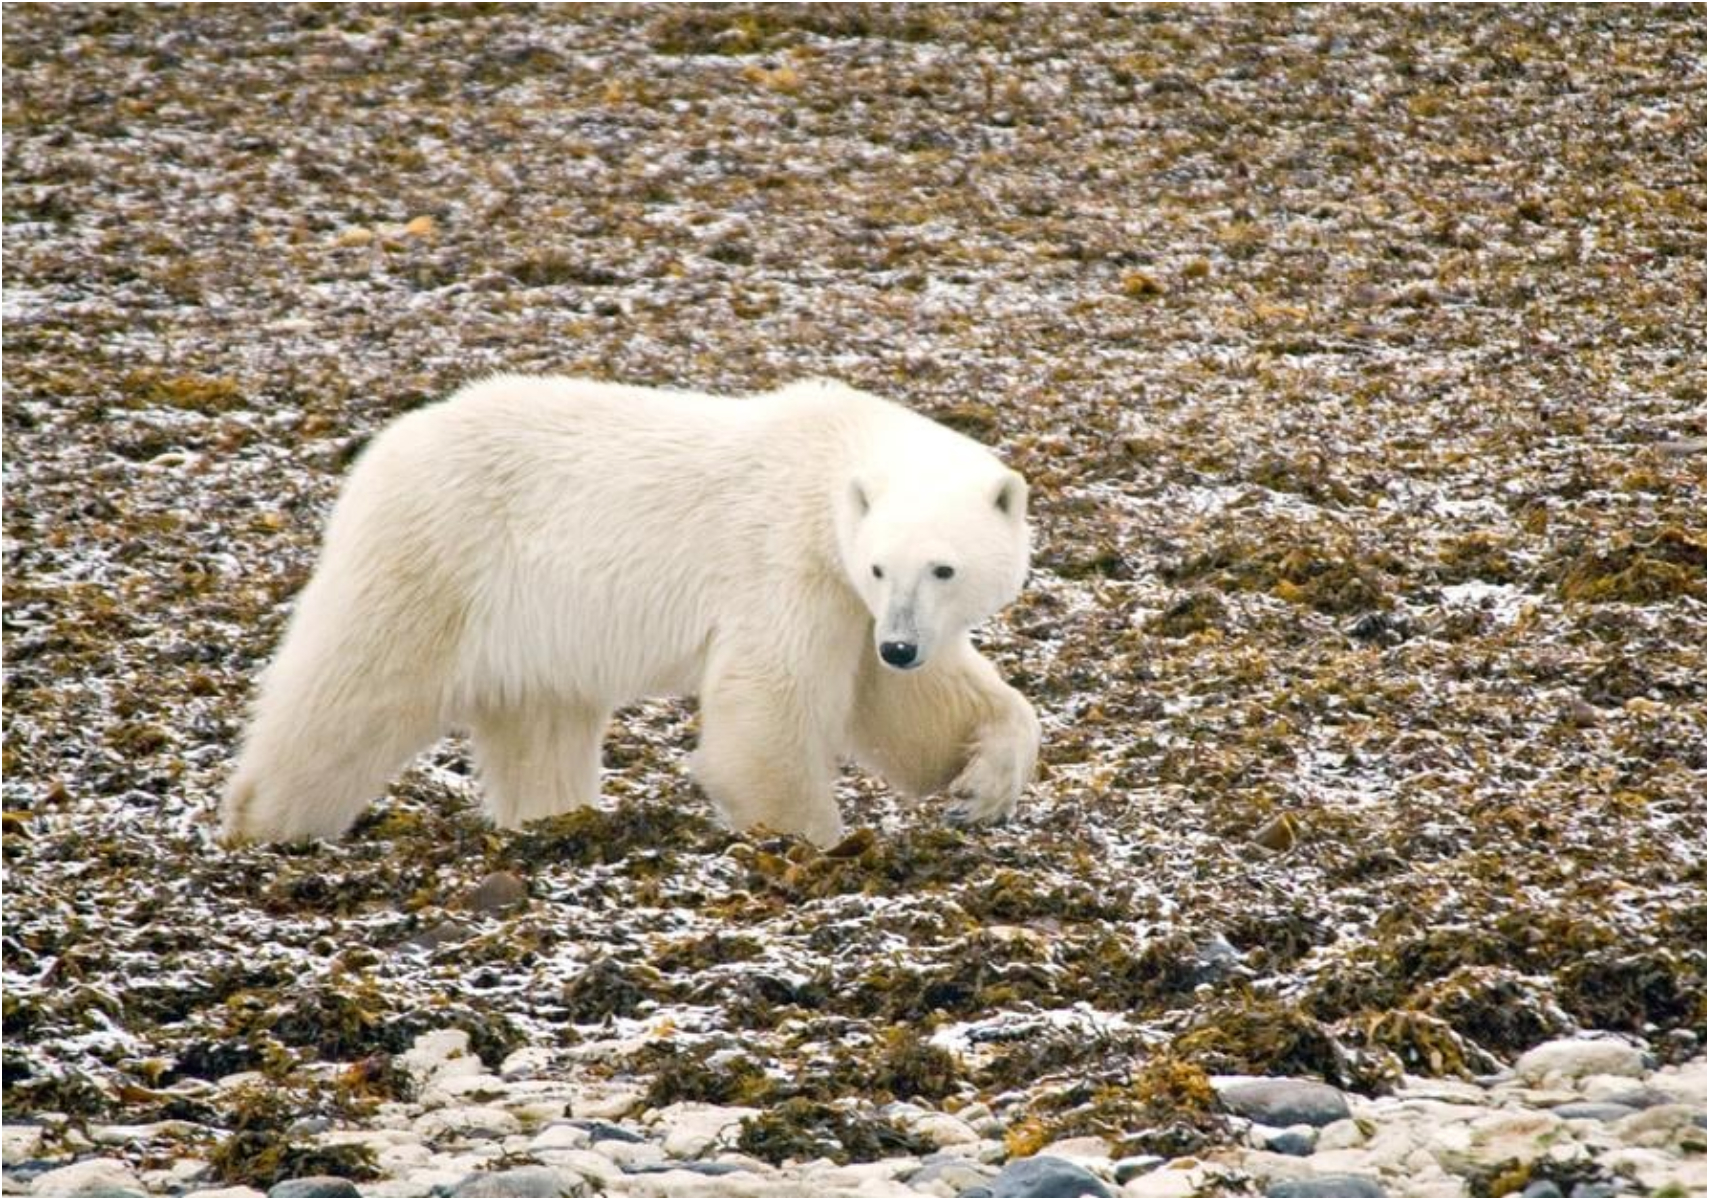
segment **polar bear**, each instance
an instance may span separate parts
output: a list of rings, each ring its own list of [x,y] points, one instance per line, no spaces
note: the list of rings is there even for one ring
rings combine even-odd
[[[697,693],[702,727],[691,771],[733,828],[764,825],[827,845],[843,835],[833,784],[840,759],[855,759],[909,794],[951,793],[950,819],[974,823],[1005,818],[1034,772],[1041,732],[1033,709],[972,646],[968,631],[1017,597],[1030,563],[1025,481],[976,442],[894,404],[836,383],[815,380],[750,398],[723,398],[554,377],[495,376],[398,420],[374,439],[354,469],[332,514],[321,558],[262,682],[240,759],[223,799],[223,830],[231,841],[336,838],[419,750],[453,727],[471,733],[488,815],[503,828],[598,801],[602,733],[615,708],[643,696]]]

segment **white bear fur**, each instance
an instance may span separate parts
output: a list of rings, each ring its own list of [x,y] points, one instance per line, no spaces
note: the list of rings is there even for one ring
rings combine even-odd
[[[853,758],[912,795],[950,790],[954,820],[1002,819],[1034,773],[1040,729],[1032,708],[971,645],[967,632],[1018,594],[1030,555],[1023,480],[975,442],[895,405],[832,382],[801,383],[758,398],[717,398],[554,377],[499,376],[398,420],[375,439],[351,474],[330,520],[320,564],[299,599],[280,652],[264,675],[240,761],[223,800],[224,833],[234,840],[290,841],[339,836],[416,753],[452,727],[471,732],[490,817],[505,828],[598,801],[602,733],[614,708],[643,696],[692,692],[700,697],[701,736],[692,771],[735,828],[762,824],[828,845],[843,834],[833,786],[839,759]],[[898,638],[918,644],[920,666],[904,672],[880,661],[878,644]]]

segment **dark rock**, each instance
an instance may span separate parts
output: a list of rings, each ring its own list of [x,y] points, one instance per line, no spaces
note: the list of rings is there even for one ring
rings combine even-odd
[[[1639,1110],[1634,1107],[1618,1103],[1606,1102],[1602,1103],[1581,1101],[1564,1104],[1550,1110],[1555,1115],[1563,1119],[1587,1119],[1608,1122],[1618,1120]]]
[[[1543,1179],[1532,1182],[1519,1194],[1523,1197],[1540,1198],[1562,1198],[1564,1194],[1552,1180]]]
[[[1351,1116],[1345,1097],[1334,1087],[1313,1081],[1278,1078],[1258,1078],[1216,1083],[1219,1099],[1231,1112],[1263,1124],[1281,1127],[1298,1125],[1323,1126]]]
[[[472,912],[490,914],[498,913],[524,905],[528,899],[528,886],[524,880],[512,872],[500,870],[488,874],[463,898],[462,906]]]
[[[1621,1194],[1618,1188],[1611,1185],[1602,1183],[1582,1183],[1574,1186],[1570,1194],[1571,1200],[1599,1200],[1603,1198],[1617,1197]]]
[[[1242,964],[1242,957],[1239,951],[1221,935],[1215,935],[1196,947],[1192,980],[1194,985],[1219,982],[1240,971]]]
[[[1117,1183],[1123,1184],[1159,1168],[1166,1160],[1158,1155],[1137,1155],[1117,1160],[1114,1165],[1114,1173]]]
[[[1304,1179],[1273,1182],[1265,1192],[1266,1197],[1304,1198],[1309,1197],[1383,1197],[1387,1194],[1376,1181],[1364,1176],[1348,1174],[1333,1174]]]
[[[645,1136],[624,1127],[604,1120],[592,1118],[570,1119],[565,1123],[588,1132],[590,1142],[609,1141],[616,1141],[634,1144],[642,1143],[647,1140]]]
[[[1315,1148],[1316,1138],[1315,1132],[1301,1129],[1286,1129],[1266,1139],[1264,1149],[1274,1153],[1303,1157],[1311,1154]]]
[[[1606,1097],[1601,1103],[1626,1106],[1635,1109],[1645,1109],[1674,1102],[1674,1098],[1667,1093],[1647,1086],[1641,1086]]]
[[[624,1173],[632,1175],[656,1174],[677,1170],[687,1171],[710,1177],[716,1177],[740,1172],[746,1168],[737,1164],[705,1161],[683,1160],[670,1160],[657,1163],[640,1164],[624,1167]]]
[[[550,1198],[583,1196],[587,1194],[587,1186],[580,1176],[540,1166],[528,1166],[493,1172],[479,1172],[468,1175],[446,1194],[451,1197],[492,1198]]]
[[[268,1192],[269,1198],[344,1197],[360,1197],[360,1192],[352,1181],[338,1176],[311,1176],[284,1180],[274,1185]]]
[[[1113,1195],[1098,1178],[1072,1162],[1053,1156],[1035,1156],[1009,1163],[989,1184],[989,1195],[993,1197],[1108,1197]]]

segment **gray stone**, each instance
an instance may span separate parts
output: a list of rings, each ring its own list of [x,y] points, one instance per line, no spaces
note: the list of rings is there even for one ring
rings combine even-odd
[[[1317,1139],[1314,1131],[1308,1126],[1297,1126],[1292,1128],[1282,1130],[1266,1139],[1263,1148],[1274,1153],[1299,1157],[1308,1156],[1314,1152]]]
[[[1643,1051],[1628,1043],[1610,1038],[1592,1039],[1567,1038],[1544,1043],[1524,1053],[1514,1065],[1515,1073],[1532,1084],[1542,1083],[1550,1077],[1579,1078],[1593,1074],[1638,1077],[1645,1073],[1645,1057]]]
[[[1079,1166],[1063,1158],[1041,1155],[1011,1162],[991,1181],[989,1195],[993,1197],[1108,1197],[1113,1195],[1098,1178]]]
[[[546,1167],[532,1166],[493,1172],[479,1172],[468,1175],[446,1194],[452,1197],[491,1198],[546,1198],[587,1196],[587,1185],[580,1176]]]
[[[347,1197],[360,1197],[360,1192],[350,1180],[335,1176],[312,1176],[285,1180],[273,1186],[266,1194],[271,1198]]]
[[[1583,1183],[1575,1185],[1569,1196],[1574,1200],[1600,1200],[1604,1198],[1618,1197],[1621,1193],[1618,1189],[1608,1184],[1598,1183]]]
[[[710,1177],[717,1177],[745,1171],[749,1169],[737,1164],[712,1161],[690,1160],[668,1160],[656,1163],[642,1163],[624,1168],[624,1173],[632,1175],[655,1174],[679,1170]]]
[[[1323,1083],[1283,1078],[1212,1080],[1224,1106],[1239,1115],[1264,1124],[1281,1127],[1304,1125],[1319,1127],[1351,1117],[1347,1101],[1339,1090]]]
[[[569,1119],[568,1124],[583,1129],[588,1133],[590,1141],[615,1141],[631,1143],[642,1143],[647,1141],[646,1137],[632,1130],[605,1120],[586,1118]]]
[[[1666,1092],[1646,1086],[1605,1095],[1600,1098],[1601,1103],[1624,1106],[1634,1109],[1643,1109],[1673,1102],[1673,1097]]]
[[[1196,947],[1194,965],[1191,982],[1195,985],[1220,982],[1241,971],[1243,967],[1242,954],[1220,934],[1211,937]]]
[[[1364,1176],[1349,1174],[1332,1174],[1309,1178],[1273,1182],[1264,1193],[1267,1197],[1290,1198],[1325,1197],[1383,1197],[1387,1194],[1376,1181]]]
[[[1543,1179],[1532,1182],[1519,1194],[1523,1197],[1537,1198],[1537,1200],[1555,1200],[1565,1195],[1552,1180]]]
[[[468,910],[479,913],[499,913],[525,904],[528,899],[528,885],[524,880],[512,872],[500,870],[488,874],[463,899],[463,906]]]
[[[1639,1110],[1623,1104],[1614,1103],[1573,1102],[1557,1106],[1550,1111],[1556,1116],[1566,1120],[1593,1120],[1612,1123]]]
[[[928,1184],[942,1183],[959,1191],[969,1188],[985,1186],[995,1173],[991,1168],[961,1156],[940,1153],[929,1156],[921,1167],[903,1180],[912,1188],[918,1189]]]
[[[1155,1155],[1137,1155],[1120,1159],[1113,1164],[1114,1176],[1118,1184],[1124,1184],[1161,1166],[1167,1160]]]

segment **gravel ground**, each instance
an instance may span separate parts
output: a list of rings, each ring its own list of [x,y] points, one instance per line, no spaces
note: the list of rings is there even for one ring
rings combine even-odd
[[[741,1114],[685,1159],[729,1150],[763,1170],[874,1170],[977,1137],[983,1167],[1097,1139],[1112,1187],[1267,1149],[1222,1094],[1234,1074],[1322,1080],[1352,1098],[1355,1128],[1432,1088],[1480,1088],[1490,1109],[1524,1051],[1586,1031],[1637,1056],[1620,1078],[1700,1081],[1705,1026],[1704,27],[1703,8],[135,7],[13,6],[4,10],[5,742],[4,1095],[7,1191],[78,1161],[110,1159],[155,1191],[337,1175],[395,1195],[416,1168],[361,1137],[455,1107],[415,1055],[466,1037],[465,1075],[541,1085],[499,1128],[409,1127],[459,1172],[547,1166],[553,1122],[605,1120],[646,1139],[682,1104]],[[385,420],[500,368],[739,392],[820,373],[891,396],[993,444],[1032,481],[1039,546],[1029,590],[980,640],[1046,722],[1042,778],[1008,827],[964,833],[851,773],[841,795],[853,836],[834,851],[720,830],[684,772],[693,705],[659,700],[623,713],[606,743],[608,809],[498,834],[480,824],[465,745],[444,741],[340,845],[224,852],[210,822],[255,674],[275,645],[344,469]],[[1567,1161],[1517,1155],[1492,1165],[1412,1145],[1465,1190],[1701,1188],[1702,1131],[1684,1116]],[[1609,1099],[1573,1079],[1527,1087],[1528,1111]],[[1274,1176],[1241,1168],[1192,1178],[1203,1191],[1248,1191]],[[1429,1173],[1373,1154],[1359,1169],[1402,1191]],[[712,1188],[620,1170],[605,1190]],[[1672,1155],[1686,1172],[1672,1177],[1618,1150]],[[1683,1102],[1651,1082],[1639,1115]]]

